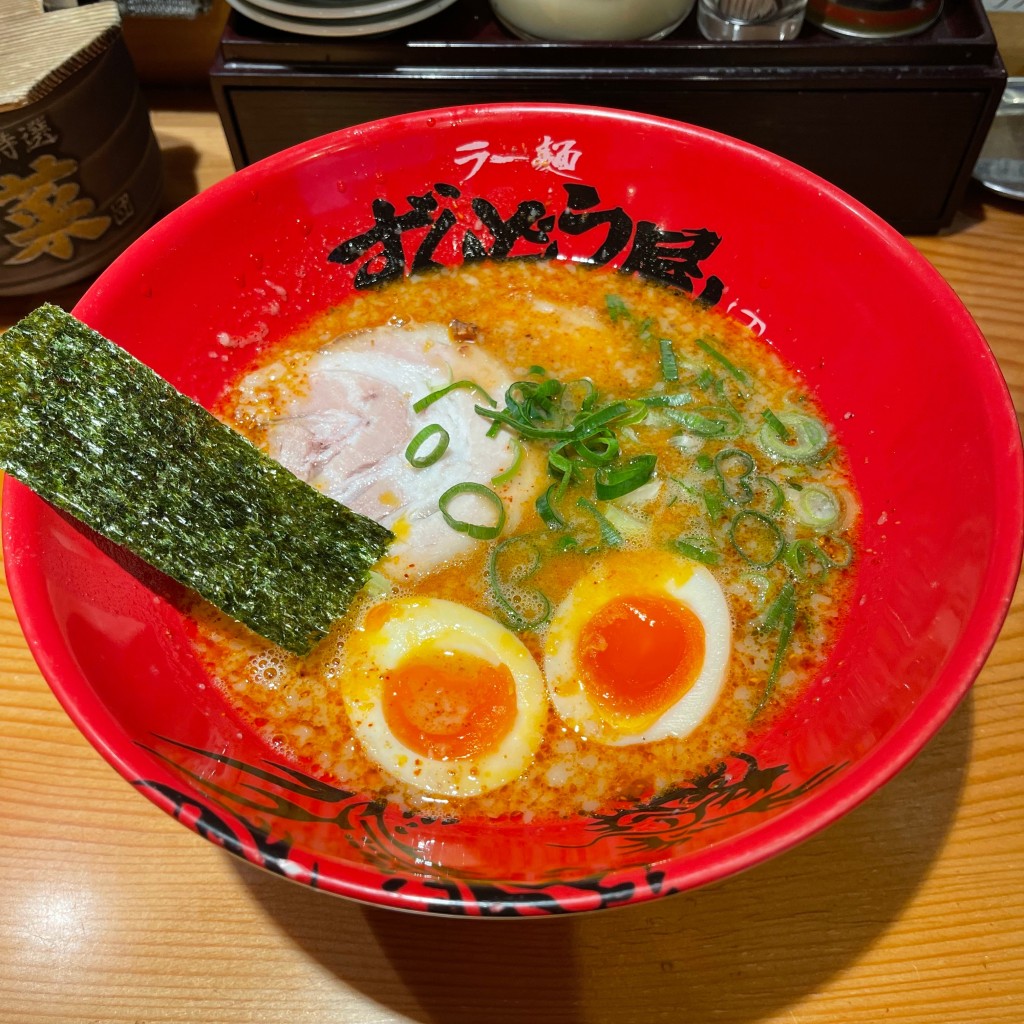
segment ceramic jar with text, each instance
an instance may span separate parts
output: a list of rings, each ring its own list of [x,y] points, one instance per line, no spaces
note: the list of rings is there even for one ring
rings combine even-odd
[[[0,295],[29,294],[78,281],[103,269],[154,221],[162,193],[162,161],[127,48],[118,28],[105,39],[93,57],[66,76],[49,76],[25,95],[28,101],[0,113]]]

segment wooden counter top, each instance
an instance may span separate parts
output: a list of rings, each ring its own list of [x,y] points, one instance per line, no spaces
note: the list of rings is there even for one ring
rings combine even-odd
[[[374,1024],[404,1020],[435,1024],[587,1024],[612,1021],[628,1024],[1023,1024],[1024,1008],[1024,593],[1019,586],[1013,609],[973,692],[911,766],[854,812],[800,847],[729,881],[653,903],[573,919],[490,923],[407,916],[320,895],[251,868],[197,837],[140,797],[83,739],[52,696],[26,647],[4,588],[0,601],[0,1024]],[[1008,379],[1019,416],[1024,408],[1024,208],[988,198],[978,189],[943,236],[913,240],[956,290],[982,327]],[[219,120],[206,104],[173,109],[157,104],[152,115],[168,168],[167,209],[232,170]],[[0,300],[0,330],[43,301],[38,297]],[[70,307],[81,287],[45,296]]]

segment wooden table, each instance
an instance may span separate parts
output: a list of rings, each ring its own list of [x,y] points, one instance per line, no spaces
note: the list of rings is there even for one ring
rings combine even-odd
[[[0,1016],[2,1024],[154,1024],[165,1021],[204,1024],[367,1024],[408,1020],[433,1024],[610,1022],[692,1024],[1023,1024],[1024,1012],[1024,594],[1019,587],[1013,610],[972,694],[913,764],[859,809],[792,852],[721,884],[661,901],[573,919],[489,923],[417,917],[368,908],[310,891],[249,867],[192,834],[139,796],[86,743],[54,700],[24,643],[5,590],[0,593]],[[1019,208],[986,198],[978,191],[943,237],[913,240],[956,289],[983,329],[1009,380],[1018,412],[1024,412],[1024,221]],[[168,166],[168,208],[232,170],[219,122],[206,105],[188,109],[156,106],[153,118]],[[39,303],[40,297],[0,301],[0,329]],[[46,297],[69,305],[78,296],[69,288]]]

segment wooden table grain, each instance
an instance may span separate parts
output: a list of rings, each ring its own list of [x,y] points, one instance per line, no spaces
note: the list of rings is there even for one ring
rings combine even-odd
[[[571,919],[490,922],[421,918],[362,906],[313,892],[251,868],[195,836],[139,796],[80,736],[43,682],[21,635],[6,589],[0,592],[0,1021],[4,1024],[372,1024],[401,1021],[446,1024],[649,1022],[751,1024],[1024,1024],[1024,597],[1020,586],[1005,627],[972,692],[914,763],[853,813],[783,856],[715,886],[652,903]],[[955,288],[984,331],[1005,373],[1019,414],[1024,413],[1024,224],[1021,209],[983,195],[972,191],[952,227],[939,237],[912,240]],[[206,105],[160,106],[152,114],[168,170],[167,209],[230,172],[230,162],[218,119]],[[39,296],[0,301],[0,329],[39,303]],[[69,305],[78,297],[72,287],[44,297]]]

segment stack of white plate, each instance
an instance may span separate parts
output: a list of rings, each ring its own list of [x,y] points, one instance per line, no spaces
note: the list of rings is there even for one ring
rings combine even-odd
[[[231,7],[258,23],[284,31],[314,36],[351,37],[377,35],[399,29],[421,21],[449,7],[456,0],[227,0]]]

